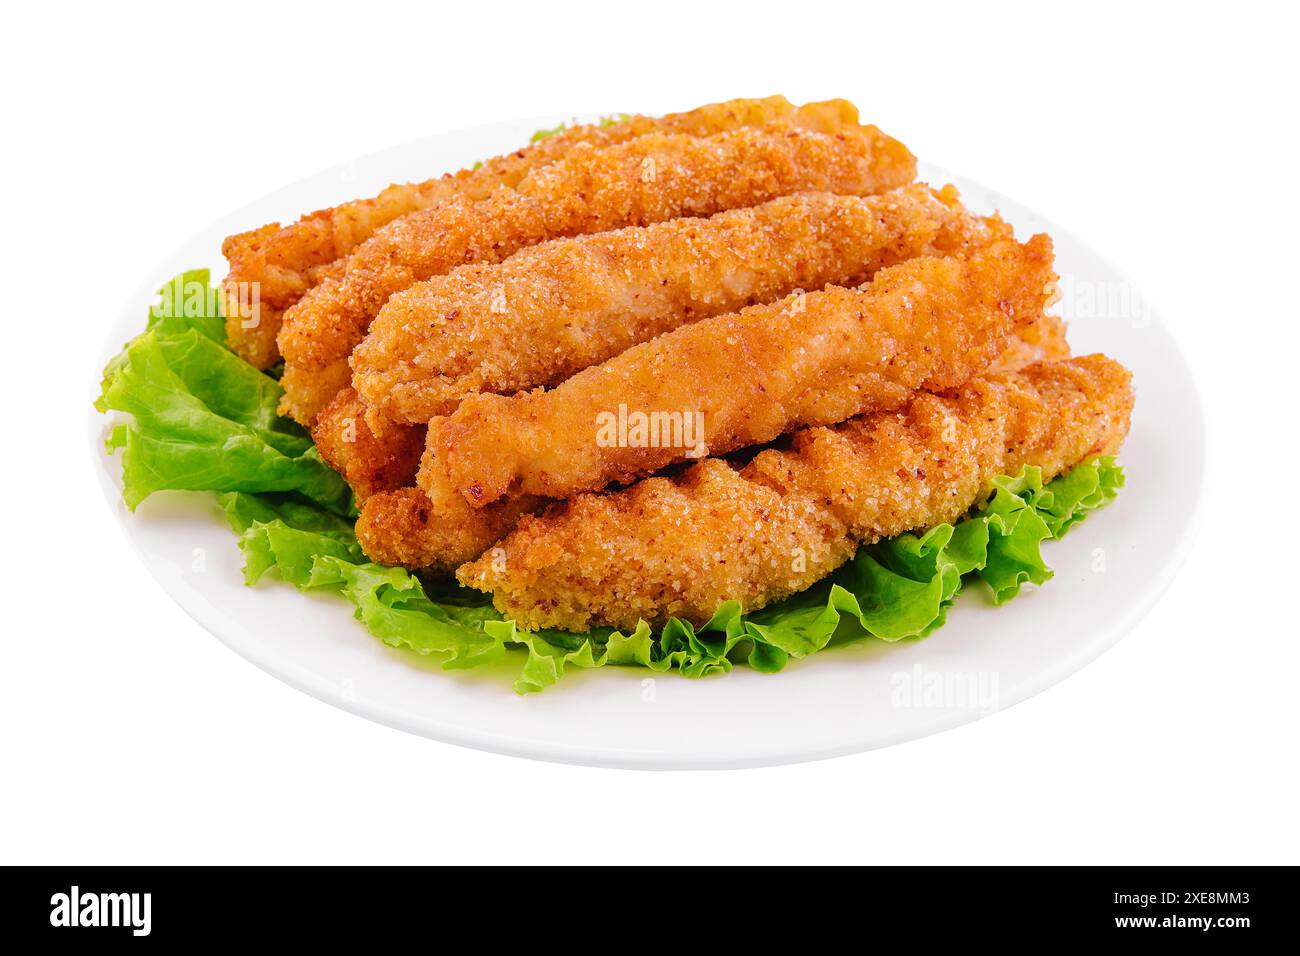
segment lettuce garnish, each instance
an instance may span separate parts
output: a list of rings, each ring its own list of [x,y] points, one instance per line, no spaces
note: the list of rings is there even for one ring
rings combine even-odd
[[[530,138],[530,142],[534,143],[557,134],[570,127],[567,122],[562,122],[553,128],[541,129],[534,132]],[[596,125],[603,128],[619,124],[631,118],[631,114],[625,113],[617,113],[600,116]]]
[[[97,408],[131,415],[109,431],[108,448],[122,453],[124,498],[132,509],[156,490],[171,489],[216,491],[243,555],[245,584],[256,585],[270,571],[300,590],[333,590],[353,605],[355,616],[371,634],[393,647],[439,657],[445,669],[476,667],[522,651],[523,667],[513,686],[518,693],[538,692],[557,682],[568,667],[627,665],[697,677],[726,672],[742,661],[760,672],[774,672],[831,644],[868,636],[889,642],[923,638],[939,627],[964,584],[982,580],[995,604],[1010,600],[1026,582],[1040,586],[1053,575],[1041,556],[1041,542],[1061,537],[1091,511],[1114,499],[1125,478],[1111,457],[1093,458],[1047,484],[1036,467],[996,479],[989,501],[955,524],[941,524],[919,535],[907,534],[861,548],[853,560],[825,580],[775,605],[744,615],[735,601],[724,604],[702,628],[674,618],[657,630],[643,623],[630,633],[601,628],[585,634],[522,631],[492,608],[489,596],[444,580],[429,580],[367,561],[351,530],[355,511],[347,485],[321,461],[304,430],[274,412],[282,392],[277,382],[225,350],[219,300],[210,288],[207,271],[184,272],[165,287],[144,331],[107,365]]]
[[[225,348],[220,302],[206,270],[182,273],[160,290],[160,303],[151,309],[145,332],[128,342],[106,368],[96,409],[128,412],[133,420],[115,426],[107,440],[110,450],[123,450],[124,499],[132,510],[151,493],[165,489],[232,491],[295,491],[330,512],[346,515],[353,509],[351,491],[341,477],[322,461],[305,429],[275,413],[282,391],[277,382],[253,368]]]

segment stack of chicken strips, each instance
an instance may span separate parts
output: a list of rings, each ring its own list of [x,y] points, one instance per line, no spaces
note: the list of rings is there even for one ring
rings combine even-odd
[[[1071,358],[1062,321],[1048,312],[1056,287],[1051,239],[1041,234],[1020,241],[1000,218],[969,213],[953,188],[914,183],[915,157],[841,99],[796,107],[780,96],[708,105],[690,112],[566,128],[476,167],[228,238],[228,341],[233,350],[261,369],[284,360],[282,412],[310,428],[321,454],[353,487],[360,509],[356,536],[372,561],[454,577],[492,595],[496,608],[525,628],[633,627],[679,617],[701,625],[727,600],[751,611],[807,588],[846,563],[864,543],[957,520],[988,497],[994,477],[1037,465],[1047,480],[1096,455],[1116,453],[1127,432],[1133,398],[1128,371],[1102,354]],[[256,282],[258,303],[238,291]]]

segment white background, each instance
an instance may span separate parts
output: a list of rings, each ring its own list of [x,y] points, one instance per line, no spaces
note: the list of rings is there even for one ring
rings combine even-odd
[[[5,311],[4,594],[0,672],[0,862],[984,862],[1299,862],[1295,808],[1300,667],[1296,561],[1297,197],[1295,22],[1265,5],[993,4],[668,4],[386,5],[249,3],[18,8],[6,13],[3,179]],[[93,484],[83,427],[105,344],[103,326],[158,259],[191,231],[257,195],[363,152],[476,122],[565,111],[663,111],[775,91],[798,101],[843,95],[926,159],[965,173],[1065,224],[1134,276],[1180,339],[1199,376],[1211,432],[1208,493],[1200,537],[1183,573],[1151,615],[1119,645],[1066,682],[996,717],[901,747],[817,764],[741,772],[651,774],[552,766],[456,749],[368,723],[290,689],[230,653],[174,606],[134,557]]]

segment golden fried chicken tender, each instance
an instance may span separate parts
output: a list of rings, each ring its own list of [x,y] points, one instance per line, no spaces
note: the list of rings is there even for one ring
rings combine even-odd
[[[1063,319],[1054,314],[1044,313],[1036,321],[1020,329],[1004,351],[990,366],[990,371],[1016,371],[1037,362],[1056,361],[1070,357],[1071,350],[1066,337],[1067,326]]]
[[[386,488],[370,480],[384,474],[391,490],[411,483],[414,477],[388,468],[392,460],[410,461],[406,451],[424,436],[424,423],[434,415],[453,411],[461,396],[482,391],[505,392],[555,382],[672,328],[754,302],[772,301],[791,290],[868,277],[882,267],[920,255],[956,253],[1011,233],[998,217],[976,217],[963,209],[952,186],[936,193],[920,183],[869,198],[822,193],[802,194],[704,219],[688,219],[539,244],[498,264],[462,267],[390,298],[352,358],[354,377],[367,409],[367,427],[357,428],[354,413],[321,412],[313,429],[319,445],[334,450],[327,459],[354,484],[359,500]],[[346,445],[333,433],[347,428],[354,438]]]
[[[364,336],[370,322],[391,295],[461,264],[500,261],[522,248],[546,240],[691,216],[705,216],[810,189],[866,195],[899,186],[913,179],[916,162],[904,146],[873,127],[848,127],[828,135],[784,123],[738,129],[706,137],[652,133],[609,148],[575,147],[560,160],[534,170],[512,190],[502,187],[478,202],[460,194],[388,224],[350,254],[339,275],[323,279],[286,312],[277,341],[285,360],[283,412],[305,424],[350,381],[349,355]]]
[[[975,217],[962,208],[952,187],[937,194],[921,183],[870,197],[816,193],[798,194],[703,219],[690,218],[538,244],[496,264],[465,266],[394,295],[383,307],[352,356],[353,384],[376,422],[391,421],[419,424],[453,411],[463,397],[481,392],[504,394],[557,383],[657,335],[704,318],[779,298],[795,290],[861,283],[881,268],[924,255],[948,255],[1010,231],[1000,220]]]
[[[393,184],[376,196],[313,212],[286,227],[275,223],[226,238],[222,247],[231,269],[223,283],[227,308],[227,342],[236,353],[258,368],[268,368],[280,358],[276,342],[283,312],[330,271],[331,265],[349,253],[387,223],[403,215],[429,207],[455,194],[481,200],[499,186],[514,187],[530,170],[557,160],[576,145],[609,146],[652,132],[709,135],[726,130],[784,120],[825,133],[859,122],[856,108],[845,99],[811,103],[797,108],[781,95],[760,99],[737,99],[663,117],[627,116],[612,124],[577,125],[549,134],[525,147],[488,160],[471,169],[413,184]],[[256,310],[247,291],[255,285],[260,292]]]
[[[1133,400],[1129,373],[1112,359],[1095,355],[1060,362],[1036,364],[1018,373],[986,373],[947,396],[920,394],[902,409],[799,432],[789,449],[764,451],[743,469],[714,458],[694,465],[677,478],[653,477],[618,492],[585,495],[554,506],[542,517],[529,516],[489,554],[457,571],[461,583],[493,593],[495,607],[524,627],[584,631],[597,624],[632,629],[641,619],[657,624],[674,615],[702,625],[724,601],[737,600],[752,611],[810,586],[849,560],[860,544],[958,519],[990,493],[992,478],[1034,464],[1050,479],[1091,456],[1116,452],[1127,433]]]
[[[834,287],[686,325],[575,375],[555,389],[508,396],[481,394],[466,398],[451,415],[431,420],[418,482],[435,501],[455,489],[474,508],[523,494],[561,498],[636,478],[672,464],[766,442],[801,427],[834,423],[862,413],[900,407],[916,389],[935,391],[955,387],[986,368],[1007,348],[1016,331],[1036,321],[1055,286],[1050,238],[1039,234],[1024,245],[1010,239],[997,240],[968,257],[921,257],[884,269],[860,289]]]
[[[869,276],[881,267],[920,255],[960,253],[1011,233],[999,217],[974,217],[962,207],[953,186],[936,192],[916,184],[867,198],[820,193],[784,197],[761,206],[727,212],[706,220],[690,219],[544,243],[516,254],[500,264],[461,267],[391,298],[352,358],[357,383],[374,379],[363,371],[369,350],[378,348],[389,366],[399,361],[416,389],[445,396],[434,408],[422,397],[423,409],[403,416],[419,425],[393,424],[391,408],[366,400],[368,427],[358,428],[353,413],[321,412],[313,429],[319,445],[333,449],[328,460],[343,474],[361,479],[353,486],[359,498],[412,483],[414,476],[390,468],[392,460],[409,461],[408,449],[423,438],[425,421],[437,411],[452,411],[460,396],[483,389],[502,392],[558,380],[666,330],[757,301],[770,301],[792,289]],[[389,479],[386,487],[369,480],[378,473]],[[349,430],[349,444],[331,432]],[[468,369],[459,379],[450,374],[454,368]],[[434,365],[442,371],[436,376],[425,371]]]
[[[349,483],[359,504],[378,492],[402,487],[413,482],[425,443],[425,427],[417,426],[390,429],[378,436],[372,431],[365,418],[365,408],[352,388],[342,390],[321,412],[311,430],[313,440],[323,459]]]
[[[371,493],[364,501],[355,530],[364,552],[377,563],[438,572],[453,571],[460,565],[477,558],[514,528],[523,515],[536,512],[548,502],[530,495],[498,502],[481,508],[472,508],[460,495],[452,493],[434,503],[421,489],[404,487]],[[1018,333],[1014,341],[992,365],[994,370],[1013,371],[1038,361],[1064,359],[1070,355],[1061,318],[1046,313]],[[323,414],[317,423],[319,429],[327,416]]]
[[[355,530],[358,541],[369,558],[381,564],[435,572],[452,572],[460,565],[481,555],[514,528],[522,517],[540,508],[541,500],[526,496],[480,509],[471,508],[457,495],[435,503],[418,487],[403,487],[378,493],[367,498],[361,507]]]

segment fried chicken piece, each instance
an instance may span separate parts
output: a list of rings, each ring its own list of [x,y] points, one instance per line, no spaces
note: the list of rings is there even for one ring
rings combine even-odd
[[[1106,356],[1095,355],[1060,362],[1035,364],[1018,373],[986,373],[948,396],[920,394],[905,408],[799,432],[788,450],[766,450],[741,470],[715,458],[696,464],[678,478],[653,477],[619,492],[585,495],[554,507],[541,517],[529,516],[489,554],[457,571],[461,583],[493,593],[495,607],[524,627],[584,631],[597,624],[632,629],[640,619],[657,624],[674,615],[702,625],[724,601],[737,600],[752,611],[810,586],[849,560],[860,544],[956,520],[990,494],[992,478],[1034,464],[1050,479],[1093,455],[1116,453],[1127,432],[1133,400],[1128,371]]]
[[[276,223],[226,238],[222,248],[231,268],[223,283],[227,307],[227,342],[236,353],[261,370],[270,366],[280,358],[276,342],[283,312],[326,275],[339,273],[331,265],[348,254],[386,223],[455,195],[484,199],[498,186],[513,187],[531,170],[560,159],[576,145],[609,146],[652,132],[709,135],[726,130],[784,120],[824,133],[858,122],[857,108],[844,99],[794,106],[781,95],[761,99],[737,99],[663,117],[627,116],[612,124],[580,125],[562,129],[518,150],[488,160],[471,169],[414,184],[393,184],[376,196],[313,212],[286,227]],[[255,283],[260,293],[256,311],[248,291]]]
[[[374,494],[410,484],[416,474],[425,442],[425,427],[419,426],[390,429],[380,435],[373,433],[365,418],[365,408],[352,388],[342,390],[321,412],[312,430],[312,438],[322,458],[348,482],[359,505]]]
[[[913,179],[916,162],[904,146],[873,127],[846,127],[832,135],[810,131],[784,123],[760,127],[746,127],[708,137],[649,134],[609,148],[576,147],[558,161],[533,171],[513,189],[500,188],[480,202],[458,195],[388,224],[350,254],[340,275],[322,280],[287,311],[277,340],[286,363],[282,412],[305,424],[350,381],[348,357],[390,295],[465,263],[498,262],[520,249],[550,239],[665,221],[683,216],[705,216],[810,189],[866,195],[899,186]]]
[[[523,516],[539,509],[541,500],[525,496],[482,509],[471,508],[457,495],[434,504],[419,487],[403,487],[378,493],[366,499],[354,528],[358,541],[369,558],[382,564],[436,572],[451,572],[463,563],[478,557],[513,529]]]
[[[359,382],[414,376],[404,418],[419,425],[393,424],[391,407],[366,401],[368,427],[357,428],[354,414],[321,413],[313,429],[319,445],[337,450],[328,459],[343,475],[367,478],[393,458],[408,461],[407,450],[424,436],[424,423],[436,413],[452,411],[461,395],[484,389],[500,393],[562,379],[657,333],[756,301],[771,301],[793,288],[810,288],[873,274],[881,267],[920,255],[960,253],[1012,232],[1000,218],[973,216],[962,207],[951,185],[936,193],[920,183],[869,198],[818,193],[784,197],[758,207],[727,212],[706,220],[689,219],[539,244],[495,265],[463,267],[392,297],[351,359]],[[353,483],[358,499],[413,483],[414,476],[386,468],[389,485]],[[366,373],[370,349],[382,349],[387,375]],[[430,391],[444,397],[432,408],[425,397]],[[351,432],[350,444],[331,433],[342,429]],[[418,412],[408,410],[413,400],[422,406]]]
[[[923,255],[947,255],[1011,232],[1001,220],[976,217],[962,209],[953,188],[937,194],[921,183],[867,198],[817,193],[798,194],[703,219],[692,218],[543,243],[496,264],[464,266],[390,297],[351,357],[354,384],[376,424],[387,420],[416,424],[452,412],[463,397],[481,392],[504,394],[554,384],[660,334],[707,317],[778,299],[795,290],[861,283],[881,268]]]
[[[421,349],[416,360],[399,360],[407,374],[421,374],[412,387],[457,395],[484,389],[500,392],[560,379],[665,330],[744,305],[743,297],[768,302],[793,286],[811,288],[923,254],[956,254],[1011,233],[998,217],[975,217],[961,207],[955,187],[934,191],[917,183],[874,198],[805,193],[702,220],[683,220],[572,239],[555,240],[518,253],[498,265],[462,267],[391,298],[351,360],[364,379],[362,355],[380,340],[388,364]],[[389,467],[393,460],[409,462],[409,448],[424,437],[424,423],[437,409],[407,414],[420,425],[396,425],[367,402],[367,424],[357,425],[354,402],[348,398],[344,415],[328,410],[319,415],[312,432],[333,466],[352,481],[358,499],[411,484],[415,476]],[[1019,339],[1020,365],[1049,356]],[[422,333],[427,313],[440,331],[432,337]],[[633,311],[643,317],[635,329],[626,317]],[[457,379],[448,373],[456,366],[469,369]],[[437,345],[437,357],[424,359],[422,354]],[[387,477],[386,485],[370,480],[377,473]],[[451,411],[455,400],[447,399],[440,408]],[[527,345],[549,337],[550,346]],[[434,377],[425,370],[435,366],[443,373]]]
[[[327,459],[344,475],[366,478],[377,470],[367,459],[407,461],[406,450],[422,438],[428,418],[453,411],[461,396],[481,391],[506,392],[556,382],[671,328],[753,303],[770,301],[792,290],[865,278],[884,266],[924,254],[951,254],[1011,233],[998,217],[976,217],[963,209],[953,186],[937,192],[917,183],[870,198],[819,193],[783,197],[761,206],[721,213],[710,219],[688,219],[539,244],[498,264],[461,267],[395,296],[385,306],[351,359],[368,413],[363,439],[344,445],[332,432],[346,428],[356,437],[355,415],[320,414],[313,429],[319,445],[338,450]],[[415,476],[386,469],[390,485],[353,484],[358,498],[410,484]]]
[[[355,532],[365,553],[377,563],[438,572],[450,571],[480,556],[515,527],[524,514],[536,513],[547,500],[529,496],[497,502],[482,508],[472,508],[459,494],[449,494],[435,503],[419,488],[405,488],[375,492],[363,502]],[[1012,372],[1038,361],[1056,361],[1069,357],[1069,348],[1064,336],[1064,322],[1055,315],[1046,314],[1019,332],[1014,341],[994,363],[993,369]],[[326,420],[323,414],[317,426]]]
[[[955,387],[987,368],[1008,345],[1016,331],[1036,321],[1055,286],[1050,238],[1040,234],[1025,244],[1001,239],[967,257],[921,257],[883,270],[859,290],[836,287],[706,319],[665,334],[576,375],[553,390],[506,396],[483,394],[467,397],[452,415],[432,420],[417,482],[435,501],[454,488],[474,508],[523,494],[561,498],[631,480],[674,463],[762,443],[804,426],[837,423],[858,414],[901,407],[915,390],[937,391]]]
[[[1033,323],[1020,329],[1009,345],[990,367],[990,371],[1016,371],[1037,362],[1056,361],[1070,357],[1071,352],[1066,336],[1067,326],[1063,319],[1051,313],[1044,313]]]

